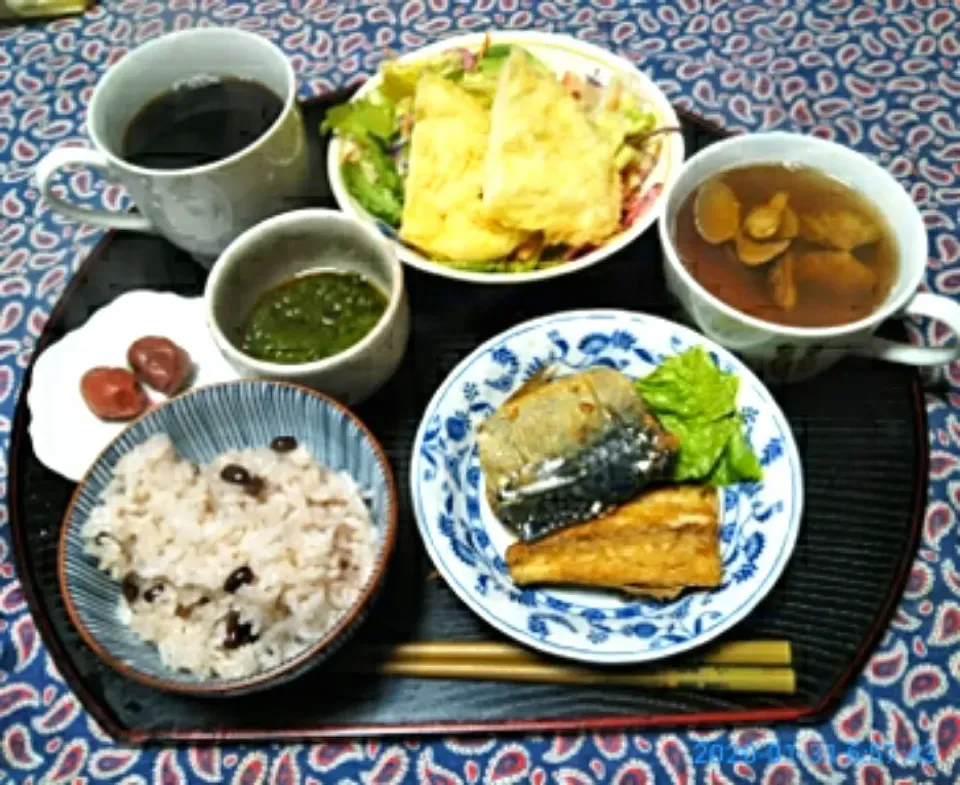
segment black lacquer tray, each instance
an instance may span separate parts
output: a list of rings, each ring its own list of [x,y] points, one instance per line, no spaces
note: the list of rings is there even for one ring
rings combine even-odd
[[[28,435],[27,374],[16,413],[10,464],[11,529],[20,575],[39,630],[61,673],[106,731],[127,742],[280,740],[391,733],[401,734],[754,723],[811,719],[827,710],[862,666],[882,632],[902,590],[916,548],[926,496],[928,447],[923,400],[915,370],[850,359],[813,382],[774,391],[793,428],[804,464],[807,496],[799,541],[787,571],[764,603],[725,639],[784,638],[793,642],[799,691],[793,696],[513,684],[332,675],[326,665],[273,692],[233,699],[197,699],[163,693],[132,682],[102,664],[71,627],[56,585],[55,554],[59,528],[73,485],[38,463]],[[401,499],[400,537],[384,592],[355,640],[336,656],[349,657],[355,643],[449,639],[497,640],[500,636],[475,617],[434,574],[418,537],[407,492],[410,447],[424,406],[451,368],[481,342],[519,321],[571,308],[615,307],[681,318],[664,293],[657,233],[650,231],[617,258],[571,277],[519,287],[479,287],[406,271],[414,328],[402,369],[378,395],[357,410],[383,444],[396,472]],[[73,279],[39,341],[38,350],[80,325],[97,309],[126,290],[143,288],[200,294],[205,272],[190,258],[158,238],[113,232],[99,244]],[[684,121],[688,154],[723,136],[721,132],[687,116]],[[332,205],[323,168],[325,149],[318,139],[314,152],[313,205]],[[309,128],[316,129],[326,107],[345,98],[341,93],[304,105]]]

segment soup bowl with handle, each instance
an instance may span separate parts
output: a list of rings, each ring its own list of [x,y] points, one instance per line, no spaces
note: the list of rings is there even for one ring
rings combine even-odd
[[[929,317],[946,324],[955,335],[960,335],[960,304],[947,297],[919,290],[928,259],[928,240],[922,214],[896,179],[868,157],[834,142],[793,133],[775,132],[738,136],[712,145],[688,159],[668,191],[659,228],[667,287],[701,331],[718,343],[738,353],[768,381],[784,383],[803,381],[829,368],[846,355],[858,355],[918,366],[944,365],[960,359],[960,342],[954,340],[949,346],[918,346],[877,337],[875,333],[884,321],[892,318]],[[896,250],[898,269],[886,298],[869,315],[851,323],[829,327],[793,327],[753,317],[725,303],[697,281],[680,256],[676,242],[676,221],[681,206],[702,183],[724,171],[760,164],[782,164],[812,168],[849,186],[870,201],[888,225]]]

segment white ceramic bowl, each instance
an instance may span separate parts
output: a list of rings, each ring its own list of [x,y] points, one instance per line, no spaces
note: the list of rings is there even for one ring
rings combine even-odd
[[[546,269],[522,273],[482,273],[457,270],[433,261],[395,239],[395,233],[363,209],[347,191],[340,169],[345,147],[336,136],[329,145],[327,169],[334,197],[342,210],[371,226],[378,226],[391,240],[399,257],[404,263],[428,273],[458,280],[486,284],[511,284],[531,282],[573,273],[601,262],[627,246],[655,222],[661,211],[666,189],[675,176],[684,159],[684,144],[681,134],[663,135],[659,161],[644,186],[644,194],[652,188],[661,188],[659,195],[654,196],[646,212],[627,230],[617,235],[603,246],[571,262]],[[491,31],[493,44],[515,44],[523,47],[559,73],[569,71],[581,75],[595,75],[602,83],[617,75],[628,90],[650,101],[655,108],[659,127],[673,127],[680,124],[668,99],[654,82],[627,60],[601,48],[565,35],[537,32]],[[461,47],[478,49],[486,33],[475,33],[449,38],[405,55],[399,60],[408,61],[431,57],[449,49]],[[379,87],[382,78],[378,74],[367,81],[354,98],[361,98]]]
[[[403,357],[409,333],[409,309],[404,286],[403,268],[385,240],[374,228],[334,210],[307,209],[281,214],[261,223],[236,238],[219,257],[209,275],[204,294],[207,325],[219,350],[240,376],[267,378],[305,385],[332,396],[351,406],[372,395],[393,375]],[[262,292],[301,273],[323,269],[358,272],[378,285],[388,296],[388,306],[378,323],[362,340],[340,353],[321,360],[298,364],[284,364],[262,361],[249,356],[239,348],[243,323]]]
[[[888,318],[910,315],[932,317],[948,324],[955,334],[960,334],[960,305],[946,297],[918,291],[927,264],[928,242],[922,215],[906,191],[889,172],[861,153],[816,137],[780,132],[736,136],[707,147],[688,160],[668,191],[659,228],[667,288],[677,297],[699,328],[714,341],[737,352],[769,381],[799,382],[824,370],[849,353],[916,365],[935,365],[952,362],[960,357],[960,346],[920,347],[873,337],[880,325]],[[726,170],[763,163],[792,164],[813,168],[841,181],[867,197],[885,219],[893,233],[899,257],[899,273],[885,301],[871,315],[850,324],[823,328],[791,327],[748,316],[723,302],[698,283],[680,258],[674,243],[676,213],[689,195],[707,179]]]

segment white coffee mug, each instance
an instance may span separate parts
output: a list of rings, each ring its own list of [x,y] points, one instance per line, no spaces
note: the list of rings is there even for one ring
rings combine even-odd
[[[65,147],[52,150],[37,164],[36,175],[41,192],[54,209],[72,218],[105,227],[158,233],[197,257],[215,258],[238,234],[267,217],[297,205],[307,179],[308,159],[304,122],[297,103],[296,78],[291,64],[280,49],[261,36],[237,29],[201,28],[164,35],[130,52],[109,69],[96,86],[87,113],[87,128],[94,148]],[[157,96],[191,80],[230,77],[257,82],[275,92],[284,102],[279,117],[259,138],[232,155],[208,164],[181,169],[153,169],[131,164],[121,154],[126,130],[139,111]],[[78,207],[52,193],[55,173],[73,164],[101,169],[107,179],[124,185],[140,213],[117,213]]]
[[[740,135],[709,146],[687,160],[667,194],[659,229],[667,285],[699,328],[710,338],[739,354],[768,380],[783,382],[802,381],[830,367],[848,353],[919,366],[945,365],[960,358],[960,341],[944,347],[921,347],[874,337],[875,332],[888,317],[928,316],[946,324],[956,335],[960,335],[960,304],[947,297],[918,291],[927,264],[928,238],[921,214],[901,185],[885,170],[865,156],[839,144],[813,137],[781,132]],[[708,178],[728,169],[767,163],[804,165],[828,174],[863,194],[879,210],[894,234],[899,264],[898,276],[884,302],[870,315],[853,323],[827,328],[792,327],[769,322],[744,314],[720,300],[695,280],[678,253],[674,242],[676,213],[692,192]]]

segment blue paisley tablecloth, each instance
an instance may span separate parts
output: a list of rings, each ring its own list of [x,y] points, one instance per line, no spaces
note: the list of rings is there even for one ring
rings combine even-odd
[[[39,199],[30,173],[42,154],[54,145],[83,143],[85,108],[99,75],[127,50],[166,31],[205,24],[242,26],[276,40],[292,57],[304,97],[330,89],[374,68],[384,49],[405,50],[454,32],[502,27],[537,28],[569,32],[629,56],[654,77],[674,101],[734,130],[793,129],[837,139],[880,159],[909,189],[931,230],[927,286],[944,294],[960,294],[960,4],[955,0],[664,0],[447,0],[331,3],[324,0],[265,0],[261,2],[107,0],[84,17],[0,30],[0,431],[6,446],[23,373],[45,320],[65,284],[101,232],[56,218]],[[920,551],[902,602],[885,638],[835,716],[815,727],[721,731],[603,734],[495,739],[392,740],[255,749],[135,749],[118,747],[88,717],[56,672],[36,632],[13,568],[5,506],[0,519],[0,783],[114,782],[355,783],[712,783],[950,783],[958,781],[960,750],[960,546],[956,520],[960,497],[960,363],[942,372],[927,400],[932,450],[930,498]],[[78,197],[113,208],[123,205],[121,191],[80,171],[68,183]],[[941,328],[916,326],[913,338],[935,344],[949,340]]]

